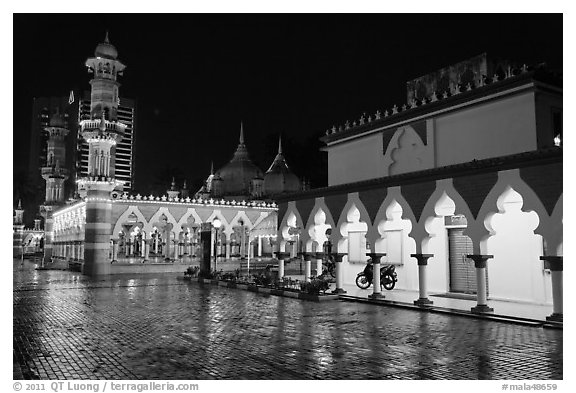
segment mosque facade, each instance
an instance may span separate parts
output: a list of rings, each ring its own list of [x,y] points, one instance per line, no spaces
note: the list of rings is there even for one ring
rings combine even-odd
[[[336,254],[339,291],[344,284],[352,285],[370,257],[373,262],[395,265],[398,276],[397,288],[420,292],[415,304],[425,306],[433,303],[433,296],[474,297],[478,303],[473,312],[490,312],[489,299],[499,299],[553,305],[552,319],[562,319],[562,218],[563,214],[562,153],[562,79],[541,66],[531,67],[491,62],[485,54],[406,83],[408,103],[330,128],[322,139],[328,156],[328,186],[279,198],[279,246],[281,251],[293,254],[303,251],[306,258],[314,260],[328,240]],[[383,297],[378,285],[373,285],[373,298]]]
[[[64,141],[69,132],[59,114],[53,115],[46,130],[48,134],[48,159],[41,171],[46,183],[46,197],[41,209],[45,222],[43,241],[44,251],[43,265],[48,266],[55,261],[62,260],[74,263],[87,275],[102,275],[126,271],[125,264],[146,262],[150,265],[189,258],[200,258],[203,251],[200,240],[200,231],[208,229],[211,234],[210,255],[217,255],[222,258],[271,256],[275,247],[277,206],[273,199],[279,195],[302,190],[302,184],[289,168],[283,155],[280,139],[277,157],[265,173],[251,161],[244,139],[244,130],[241,124],[239,144],[230,162],[210,175],[202,188],[190,197],[186,190],[177,190],[175,184],[162,196],[131,195],[123,191],[123,184],[115,177],[115,147],[122,139],[126,125],[118,120],[119,79],[126,67],[118,58],[118,52],[107,38],[96,47],[94,55],[85,62],[93,77],[90,82],[91,88],[90,115],[79,122],[80,133],[88,145],[88,175],[77,180],[79,198],[74,201],[65,201],[63,186],[68,174],[61,164],[65,161],[66,151]],[[14,225],[14,253],[24,241],[20,210],[16,210]],[[264,223],[268,230],[262,232]]]

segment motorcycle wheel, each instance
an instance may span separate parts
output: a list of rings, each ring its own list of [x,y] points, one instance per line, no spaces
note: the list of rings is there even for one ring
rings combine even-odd
[[[367,278],[365,275],[361,274],[362,275],[358,275],[356,279],[356,284],[359,288],[364,289],[368,289],[371,284],[367,279]]]
[[[386,290],[392,290],[395,286],[395,282],[392,276],[388,274],[387,274],[383,276],[383,285]]]

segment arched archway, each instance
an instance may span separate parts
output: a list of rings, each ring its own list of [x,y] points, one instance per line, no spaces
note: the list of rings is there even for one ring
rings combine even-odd
[[[398,274],[398,280],[397,287],[402,289],[417,290],[418,288],[417,265],[412,262],[410,254],[415,253],[416,250],[415,241],[408,236],[412,229],[412,222],[408,219],[402,219],[403,208],[394,198],[386,209],[385,214],[386,219],[376,223],[376,225],[379,236],[376,240],[374,247],[376,253],[386,253],[386,255],[382,260],[382,264],[395,264]]]
[[[349,208],[345,210],[340,221],[339,226],[340,237],[337,241],[337,248],[338,252],[348,253],[341,264],[343,275],[343,282],[347,284],[354,284],[357,273],[363,269],[368,258],[365,253],[369,252],[367,245],[366,235],[368,230],[368,224],[361,219],[361,213],[355,203],[352,203]]]
[[[488,264],[488,270],[490,274],[490,291],[491,297],[500,299],[532,302],[542,304],[551,303],[551,284],[549,272],[545,270],[543,262],[539,259],[543,252],[543,237],[534,233],[540,222],[538,214],[534,211],[522,211],[524,204],[523,196],[511,187],[507,187],[497,200],[497,212],[492,212],[485,217],[484,223],[490,234],[486,241],[486,248],[488,253],[495,256]]]
[[[432,212],[428,210],[428,215],[425,220],[425,229],[428,235],[423,241],[423,253],[433,255],[428,264],[428,283],[430,291],[443,292],[476,293],[476,271],[473,263],[466,256],[473,253],[472,241],[465,233],[468,223],[463,204],[453,200],[444,189],[440,195],[436,194]]]
[[[326,223],[327,219],[326,214],[322,208],[318,208],[318,209],[313,217],[313,223],[309,226],[308,231],[309,239],[306,245],[306,251],[311,252],[318,252],[322,251],[322,246],[324,242],[328,240],[326,233],[327,230],[332,228],[332,225]]]

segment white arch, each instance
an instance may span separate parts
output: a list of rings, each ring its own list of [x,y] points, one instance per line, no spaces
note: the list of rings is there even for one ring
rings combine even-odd
[[[163,213],[167,219],[167,223],[172,224],[171,232],[173,232],[176,239],[178,234],[175,230],[180,231],[180,229],[177,222],[167,207],[161,206],[156,212],[150,219],[145,226],[144,230],[149,233],[153,232],[153,228],[159,220]]]
[[[123,212],[117,220],[112,233],[112,238],[115,239],[120,231],[123,231],[123,225],[127,220],[130,215],[133,214],[138,218],[137,222],[141,222],[144,224],[144,228],[148,227],[148,222],[144,216],[136,205],[129,205],[127,209]],[[144,230],[148,233],[151,232],[148,230]]]
[[[394,198],[385,209],[385,220],[377,221],[376,226],[379,236],[376,240],[374,246],[375,252],[380,253],[384,252],[387,255],[381,259],[383,263],[388,263],[395,264],[398,272],[398,281],[397,285],[399,289],[418,290],[417,264],[413,260],[410,255],[416,252],[416,245],[414,240],[409,235],[412,229],[412,220],[404,218],[402,218],[404,214],[402,205]]]
[[[539,217],[535,211],[523,212],[524,201],[522,195],[508,185],[496,201],[498,211],[489,213],[484,219],[484,223],[490,235],[486,240],[486,252],[494,256],[488,263],[489,284],[491,297],[512,300],[534,302],[542,304],[551,302],[550,278],[544,270],[543,263],[539,258],[543,253],[543,242],[542,237],[534,232],[539,225]]]
[[[306,245],[306,250],[310,252],[315,250],[314,244],[316,247],[316,251],[321,251],[321,248],[324,243],[328,239],[326,235],[326,230],[332,228],[332,225],[326,223],[326,214],[323,208],[319,207],[313,217],[313,224],[309,226],[307,231],[310,238]]]

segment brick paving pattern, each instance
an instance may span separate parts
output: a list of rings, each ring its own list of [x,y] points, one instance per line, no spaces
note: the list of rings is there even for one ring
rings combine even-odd
[[[16,260],[14,264],[13,316],[13,379],[180,379],[184,380],[221,379],[436,379],[563,379],[563,330],[546,329],[446,315],[339,301],[316,303],[176,280],[176,275],[141,275],[134,279],[118,276],[107,279],[91,279],[74,272],[33,270],[33,265],[27,262],[23,267]]]

